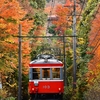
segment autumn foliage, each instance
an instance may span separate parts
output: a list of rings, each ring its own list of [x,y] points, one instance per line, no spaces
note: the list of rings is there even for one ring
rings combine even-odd
[[[33,21],[26,18],[24,20],[24,18],[27,13],[26,11],[21,8],[23,7],[20,7],[19,2],[16,0],[2,0],[0,3],[0,41],[1,39],[0,45],[1,49],[0,47],[0,60],[1,58],[0,62],[3,62],[1,63],[0,64],[1,64],[0,68],[3,70],[5,66],[5,70],[7,69],[8,73],[10,71],[10,67],[12,70],[14,66],[15,69],[15,65],[17,69],[18,64],[18,60],[17,62],[18,56],[18,37],[15,36],[18,36],[19,26],[20,23],[22,26],[22,35],[28,35],[28,33],[33,25],[32,26],[33,22]],[[30,51],[29,47],[28,42],[27,43],[23,42],[23,47],[21,48],[24,48],[23,52],[23,55],[27,54],[28,56],[29,52],[30,54],[29,49]],[[29,57],[27,58],[27,55],[26,57],[26,58],[23,58],[23,62],[23,66],[28,67],[28,65],[24,63],[26,62],[27,63],[30,63],[28,62]],[[24,59],[26,59],[27,59],[27,61],[25,60]],[[25,53],[24,50],[26,51]]]
[[[89,72],[88,71],[89,81],[90,83],[93,82],[94,79],[99,75],[100,71],[100,40],[99,42],[100,36],[100,23],[99,25],[100,21],[100,6],[97,7],[97,12],[93,15],[95,16],[92,21],[91,24],[92,22],[91,30],[89,34],[89,47],[93,49],[90,51],[91,56],[92,54],[93,56],[93,57],[89,63],[88,62],[88,66]]]
[[[63,5],[57,5],[56,9],[55,10],[56,14],[58,17],[58,21],[55,21],[52,23],[56,24],[57,28],[56,30],[61,30],[63,32],[66,30],[67,26],[69,23],[68,19],[69,20],[70,19],[71,21],[71,17],[67,17],[69,18],[65,17],[67,16],[68,13],[69,15],[69,9],[66,7],[61,6]]]

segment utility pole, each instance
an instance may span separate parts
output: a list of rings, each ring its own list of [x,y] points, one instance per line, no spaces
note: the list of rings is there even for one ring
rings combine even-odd
[[[74,0],[73,14],[73,89],[77,88],[76,87],[76,71],[77,67],[76,62],[76,0]]]
[[[2,85],[2,74],[0,70],[0,91],[1,93]]]
[[[73,89],[77,88],[76,87],[76,67],[77,69],[76,65],[77,67],[76,62],[76,0],[72,0],[75,2],[71,2],[70,0],[66,0],[66,5],[65,3],[64,7],[73,7]]]
[[[63,53],[64,57],[63,55],[64,59],[64,86],[68,85],[67,84],[66,79],[66,56],[65,47],[66,49],[65,42],[65,35],[63,33]]]
[[[22,37],[21,39],[22,32],[21,34],[22,30],[22,27],[20,23],[19,28],[19,49],[18,56],[19,54],[18,60],[19,64],[18,69],[18,100],[22,100],[21,96],[22,92],[21,88],[22,90],[22,51],[21,53],[22,49],[22,42],[21,44],[22,40]]]

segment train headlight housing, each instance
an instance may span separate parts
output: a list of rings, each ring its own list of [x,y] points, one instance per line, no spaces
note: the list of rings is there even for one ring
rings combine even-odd
[[[39,83],[36,79],[34,82],[35,87],[36,85],[37,87]]]

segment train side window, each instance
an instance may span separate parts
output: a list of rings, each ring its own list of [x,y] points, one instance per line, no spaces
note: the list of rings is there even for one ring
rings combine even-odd
[[[42,79],[46,80],[44,79],[50,79],[50,68],[43,68],[42,71]]]
[[[53,79],[60,79],[60,68],[52,68],[52,73]]]
[[[33,79],[40,79],[40,69],[38,68],[33,68]]]

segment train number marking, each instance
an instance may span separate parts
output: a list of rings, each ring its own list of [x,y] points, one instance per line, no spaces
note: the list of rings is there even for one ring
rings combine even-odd
[[[50,86],[49,85],[45,85],[44,84],[43,89],[50,89]]]

